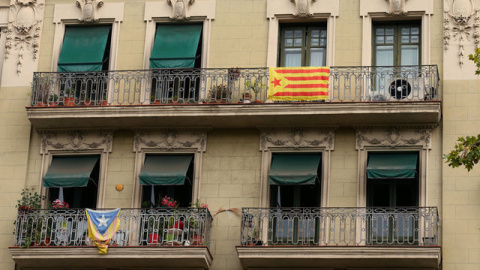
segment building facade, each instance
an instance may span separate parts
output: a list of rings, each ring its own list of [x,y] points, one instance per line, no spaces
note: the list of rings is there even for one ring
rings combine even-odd
[[[479,80],[468,56],[480,42],[480,0],[126,0],[0,0],[0,67],[2,71],[0,94],[0,201],[1,269],[108,269],[418,269],[477,270],[480,265],[480,210],[478,170],[451,169],[442,158],[460,136],[479,134]],[[109,209],[120,208],[120,229],[110,243],[107,255],[100,255],[87,236],[85,208]],[[17,211],[16,202],[24,188],[32,189],[46,198],[39,209]],[[298,90],[283,91],[310,86],[318,97],[288,97]],[[51,203],[57,199],[70,203],[70,209],[52,209]],[[176,201],[178,208],[160,207],[166,196]],[[293,67],[317,67],[299,75]],[[285,67],[271,73],[268,67]]]

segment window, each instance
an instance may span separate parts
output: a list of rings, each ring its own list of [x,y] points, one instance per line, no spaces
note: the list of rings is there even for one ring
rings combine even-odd
[[[325,26],[282,26],[281,29],[279,54],[279,65],[283,67],[314,66],[326,66],[327,31]]]
[[[367,206],[372,207],[367,220],[370,224],[371,230],[368,237],[369,244],[379,244],[383,245],[392,244],[415,244],[415,239],[418,239],[418,225],[419,185],[418,162],[418,152],[370,152],[368,156],[367,167]]]
[[[61,96],[65,96],[64,105],[73,105],[70,103],[79,103],[87,105],[93,104],[96,105],[107,99],[107,74],[98,72],[109,69],[111,26],[107,26],[84,27],[74,26],[66,26],[64,39],[58,63],[58,71],[66,73],[61,80]],[[74,75],[70,72],[81,72]]]
[[[373,53],[374,60],[373,62],[375,66],[395,66],[420,65],[421,38],[420,28],[420,22],[411,22],[409,23],[388,24],[382,23],[378,23],[374,24]]]
[[[96,208],[97,204],[97,198],[100,170],[100,157],[97,155],[87,156],[54,156],[46,174],[43,179],[44,187],[49,188],[48,197],[48,201],[51,202],[57,199],[63,202],[67,202],[71,208]]]
[[[156,71],[154,77],[152,84],[151,102],[160,101],[164,103],[174,100],[191,101],[198,101],[200,81],[200,77],[196,74],[188,71],[169,70],[177,68],[201,68],[202,36],[202,24],[196,24],[183,25],[173,24],[158,24],[156,30],[155,38],[150,60],[150,68],[161,68],[166,70]]]
[[[142,207],[145,207],[161,205],[162,199],[166,196],[172,198],[177,201],[179,207],[189,207],[192,201],[192,182],[194,178],[193,171],[194,158],[193,155],[158,155],[150,154],[146,155],[144,165],[139,175],[140,183],[142,186]]]
[[[273,244],[302,244],[318,243],[318,218],[303,211],[288,210],[283,208],[316,207],[320,207],[321,188],[320,184],[321,168],[321,154],[272,154],[272,163],[269,174],[270,182],[270,207],[275,208],[276,206],[279,210],[271,219],[270,226],[273,235],[268,238],[273,240]]]

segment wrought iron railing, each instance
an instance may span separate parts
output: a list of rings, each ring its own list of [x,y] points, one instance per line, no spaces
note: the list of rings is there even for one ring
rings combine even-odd
[[[55,72],[35,72],[33,80],[31,102],[31,106],[79,106],[124,105],[177,104],[222,103],[245,103],[268,102],[268,82],[270,81],[268,68],[205,68],[203,69],[154,69],[146,70],[63,73]],[[331,67],[327,102],[401,101],[414,101],[437,100],[439,96],[439,78],[437,65],[423,66],[379,67],[366,66],[362,67]]]
[[[110,241],[110,246],[136,246],[195,245],[209,245],[212,217],[207,208],[152,208],[150,209],[122,209],[119,214],[120,226],[114,237]],[[13,246],[88,246],[93,244],[88,237],[88,227],[85,209],[58,209],[56,210],[42,210],[20,211],[15,222],[14,241]]]
[[[406,208],[242,208],[241,245],[310,245],[343,246],[394,245],[408,246],[423,245],[438,245],[438,230],[439,222],[438,211],[436,207],[410,207]]]

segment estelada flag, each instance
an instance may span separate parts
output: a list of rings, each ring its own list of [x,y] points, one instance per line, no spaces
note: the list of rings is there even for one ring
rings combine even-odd
[[[330,67],[286,67],[280,68],[277,67],[269,69],[269,99],[275,101],[305,101],[328,100],[328,95],[329,81]]]
[[[88,222],[88,237],[92,240],[99,250],[99,254],[106,254],[108,249],[108,244],[110,240],[114,237],[120,225],[120,221],[118,218],[120,208],[114,210],[110,210],[102,211],[98,210],[86,209],[86,214]]]

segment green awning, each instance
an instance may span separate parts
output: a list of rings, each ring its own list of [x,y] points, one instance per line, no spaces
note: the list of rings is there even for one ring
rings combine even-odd
[[[83,187],[87,186],[91,174],[100,156],[57,156],[52,158],[52,162],[48,169],[46,174],[43,179],[43,183],[44,187]]]
[[[186,175],[193,158],[191,155],[186,156],[180,155],[148,155],[145,160],[144,166],[139,176],[141,185],[182,185],[185,183]]]
[[[417,170],[417,165],[418,153],[370,153],[367,166],[367,177],[370,179],[411,179],[415,178]]]
[[[318,176],[317,173],[321,159],[321,155],[308,155],[310,154],[296,155],[283,154],[281,155],[273,155],[272,162],[269,174],[270,184],[275,185],[301,185],[314,184]]]
[[[200,39],[202,29],[202,25],[195,24],[197,25],[159,25],[157,28],[154,43],[150,60],[150,68],[190,68],[194,67],[196,54]]]
[[[65,31],[65,35],[58,63],[58,72],[79,72],[102,71],[104,56],[111,26],[97,26],[95,27],[67,27]]]

